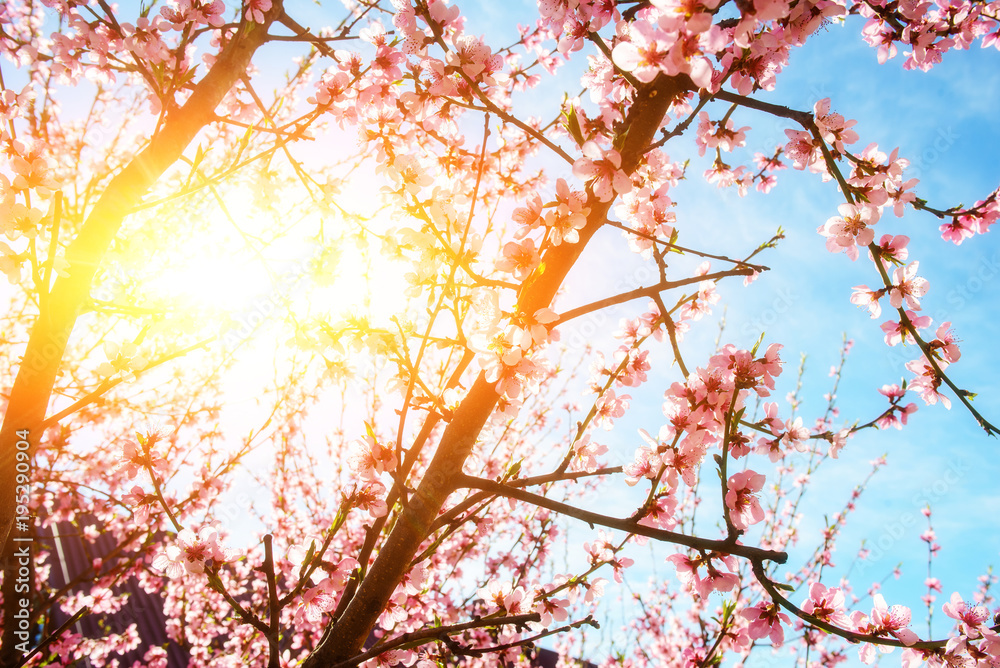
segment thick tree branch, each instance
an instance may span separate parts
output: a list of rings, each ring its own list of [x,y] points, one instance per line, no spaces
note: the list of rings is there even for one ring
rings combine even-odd
[[[499,399],[493,384],[481,373],[454,414],[419,485],[393,527],[375,561],[354,597],[338,619],[328,627],[321,642],[303,664],[304,668],[326,667],[349,659],[358,654],[397,585],[410,567],[410,562],[427,536],[447,497],[458,485],[463,466]],[[628,174],[634,172],[648,149],[674,99],[691,85],[687,77],[667,77],[662,75],[638,92],[620,134],[621,167]],[[577,244],[562,244],[547,250],[540,266],[522,285],[518,295],[518,310],[529,313],[549,307],[558,289],[593,235],[604,223],[612,203],[589,197],[590,214]]]
[[[926,650],[943,649],[947,644],[949,639],[921,641],[908,645],[894,638],[864,634],[841,628],[824,621],[813,615],[805,612],[785,598],[766,574],[762,561],[753,558],[752,563],[753,572],[756,578],[775,602],[786,610],[809,624],[829,633],[834,634],[855,643],[866,642],[885,646]],[[999,630],[1000,626],[994,626],[992,630]]]
[[[490,616],[463,623],[428,628],[406,633],[379,644],[364,653],[349,660],[335,664],[332,668],[350,668],[386,652],[404,646],[408,647],[435,641],[443,642],[452,635],[477,628],[494,628],[506,625],[523,626],[530,622],[538,622],[540,618],[540,613],[529,613],[519,615],[505,616]]]
[[[591,512],[507,485],[488,480],[462,474],[460,480],[463,486],[482,490],[535,505],[580,520],[593,526],[598,525],[652,538],[659,541],[672,543],[698,550],[726,553],[757,560],[767,560],[785,564],[788,554],[739,544],[732,540],[712,540],[641,525],[632,520],[622,519]]]

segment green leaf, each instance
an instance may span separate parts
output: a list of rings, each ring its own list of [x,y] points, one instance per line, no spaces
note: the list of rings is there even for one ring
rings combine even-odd
[[[241,151],[245,149],[249,144],[252,137],[253,132],[255,129],[255,125],[251,123],[246,130],[246,131],[239,141],[239,147]]]
[[[195,156],[192,162],[191,167],[192,171],[196,171],[206,156],[210,149],[205,149],[203,145],[198,145]]]
[[[217,574],[210,572],[206,572],[209,588],[216,592],[220,594],[224,592],[224,587],[220,579]]]
[[[568,110],[563,112],[565,120],[564,124],[567,129],[578,145],[582,145],[585,141],[579,122],[575,106],[569,105]]]
[[[732,423],[734,431],[738,431],[738,426],[744,415],[746,411],[746,407],[744,407],[734,415],[733,419],[733,423]]]
[[[677,229],[673,229],[669,240],[669,244],[671,245],[670,251],[683,255],[684,253],[683,251],[675,247],[674,247],[679,237],[679,233]]]
[[[310,546],[304,559],[302,565],[300,573],[300,577],[305,571],[308,567],[310,563],[315,555],[316,547],[316,543],[314,539],[310,544]]]
[[[756,356],[758,349],[762,342],[765,335],[765,332],[762,331],[758,339],[751,350],[751,355]]]

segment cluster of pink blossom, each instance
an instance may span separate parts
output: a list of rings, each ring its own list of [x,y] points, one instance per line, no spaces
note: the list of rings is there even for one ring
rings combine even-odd
[[[523,389],[536,387],[546,368],[544,359],[530,356],[531,352],[538,350],[549,340],[550,332],[547,325],[556,320],[557,316],[551,309],[540,309],[533,314],[520,313],[506,322],[497,306],[498,294],[491,291],[486,298],[477,303],[487,305],[487,311],[477,311],[480,327],[470,339],[470,346],[479,353],[478,361],[488,381],[495,383],[497,393],[503,395],[510,406],[514,409],[520,404]]]
[[[902,4],[890,19],[885,13],[886,3],[866,1],[857,3],[857,11],[869,20],[861,31],[866,42],[877,49],[877,57],[880,64],[898,55],[896,43],[907,45],[912,51],[907,52],[903,68],[927,71],[940,62],[943,54],[952,49],[969,49],[975,39],[982,38],[982,48],[999,47],[1000,21],[997,16],[1000,6],[995,2],[986,3],[958,2],[947,3],[913,2]]]
[[[13,247],[0,240],[0,270],[11,284],[18,284],[25,275],[25,266],[29,264],[29,247],[41,233],[44,238],[46,209],[50,209],[53,196],[60,186],[53,160],[49,157],[51,152],[44,142],[19,140],[12,137],[4,130],[0,128],[0,143],[8,157],[0,167],[0,216],[0,231],[10,242],[19,242]],[[17,114],[16,106],[22,103],[11,103],[11,114]],[[59,257],[58,271],[64,267]],[[9,177],[2,171],[8,171]]]
[[[95,375],[53,367],[43,399],[82,396],[49,426],[37,455],[45,482],[35,502],[45,529],[72,522],[89,545],[104,531],[119,546],[74,575],[60,608],[110,615],[125,605],[111,587],[128,577],[163,600],[168,638],[188,652],[192,666],[332,664],[319,650],[331,636],[353,664],[430,667],[462,653],[465,666],[525,663],[524,647],[566,622],[579,629],[606,587],[599,568],[621,584],[635,564],[626,547],[650,536],[689,548],[669,557],[685,598],[662,583],[652,588],[631,628],[653,638],[614,665],[716,665],[727,652],[745,658],[762,639],[780,647],[792,628],[824,667],[845,657],[818,629],[861,643],[860,659],[868,664],[885,645],[905,645],[903,665],[998,664],[1000,643],[985,605],[966,604],[956,593],[942,609],[958,626],[948,643],[921,643],[909,627],[911,611],[874,593],[870,613],[860,612],[847,584],[823,586],[823,568],[833,566],[834,542],[867,479],[823,530],[815,555],[781,587],[763,569],[799,539],[803,494],[820,462],[837,457],[857,429],[903,427],[917,405],[903,403],[908,389],[947,405],[944,370],[962,355],[948,321],[924,339],[933,322],[920,312],[928,287],[903,235],[876,235],[875,226],[911,208],[943,217],[942,236],[956,244],[988,230],[1000,217],[997,192],[968,208],[937,211],[916,196],[907,160],[872,143],[857,152],[858,127],[823,98],[806,114],[747,97],[774,87],[791,54],[827,22],[860,14],[868,21],[862,32],[884,62],[905,44],[907,69],[930,69],[948,49],[1000,45],[997,1],[683,0],[542,0],[514,46],[498,48],[470,30],[458,4],[435,0],[364,3],[336,29],[307,30],[293,20],[294,2],[245,0],[227,21],[222,0],[169,0],[154,14],[61,0],[13,0],[0,6],[0,52],[28,73],[24,90],[0,89],[1,140],[7,160],[0,175],[0,230],[18,249],[0,241],[0,268],[20,292],[22,313],[44,313],[63,245],[90,246],[95,238],[142,238],[123,214],[183,217],[162,205],[217,188],[243,170],[289,196],[268,205],[274,218],[322,221],[310,244],[326,244],[334,207],[364,247],[375,240],[389,259],[407,264],[405,294],[419,307],[420,325],[395,316],[385,328],[360,315],[295,324],[293,341],[314,344],[266,394],[274,412],[237,445],[220,436],[225,358],[212,371],[186,367],[148,393],[112,390],[122,378],[142,379],[148,349],[168,361],[176,331],[156,331],[150,310],[81,297],[64,308],[95,316],[78,324],[68,349],[79,356],[103,347],[108,358]],[[829,251],[857,259],[866,249],[882,284],[856,287],[850,300],[879,318],[886,299],[896,314],[881,326],[887,345],[919,345],[910,384],[882,386],[890,406],[865,426],[837,427],[834,389],[825,414],[808,429],[793,392],[787,416],[770,399],[782,368],[780,343],[749,350],[726,344],[690,373],[678,345],[719,304],[718,280],[741,275],[748,283],[767,268],[742,260],[685,248],[675,200],[687,163],[670,159],[663,147],[685,133],[713,163],[703,176],[723,188],[771,190],[786,163],[840,184],[846,201],[819,230]],[[593,236],[605,225],[621,230],[629,248],[656,269],[660,285],[604,300],[654,299],[644,312],[622,318],[613,352],[549,358],[567,317],[554,310],[564,279]],[[682,374],[664,393],[662,426],[653,435],[643,429],[631,462],[609,467],[594,431],[618,425],[653,377],[658,350],[670,351]],[[517,113],[520,91],[536,87],[586,48],[585,100],[565,96],[552,122]],[[86,83],[98,89],[90,116],[148,121],[135,142],[121,133],[81,148],[93,121],[61,121],[55,88]],[[341,176],[371,164],[396,227],[352,213],[331,192]],[[801,123],[782,146],[754,156],[755,169],[725,162],[747,147],[750,128],[737,121],[741,105]],[[50,645],[52,661],[108,663],[139,645],[135,626],[98,640],[67,633]],[[294,146],[333,125],[358,133],[357,153],[314,179]],[[586,563],[571,574],[553,574],[559,513],[626,531],[623,539],[603,530],[576,550]],[[249,52],[278,39],[303,52],[286,84],[267,106]],[[630,519],[617,521],[569,505],[614,480],[634,488],[649,481],[647,497]],[[723,540],[695,537],[695,517],[713,459],[718,466]],[[232,479],[263,441],[274,457],[253,476],[268,493],[240,498]],[[553,380],[588,367],[588,407],[566,402],[567,419],[552,407],[568,391]],[[182,404],[171,432],[129,436],[122,424]],[[332,370],[353,352],[373,361],[373,372],[359,383],[335,385]],[[237,518],[268,526],[237,552],[225,521]],[[733,266],[713,273],[707,261],[680,279],[671,252]],[[47,546],[38,553],[35,579],[40,591],[58,560]],[[108,334],[121,320],[143,324],[133,342],[114,343]],[[309,418],[340,392],[340,422],[324,414],[320,436]],[[162,166],[163,201],[133,184]],[[116,246],[77,263],[92,272],[124,251]],[[56,239],[57,191],[67,181],[62,241]],[[808,596],[798,609],[779,592],[807,585]],[[88,452],[81,443],[95,434],[119,446]],[[165,651],[154,646],[142,665],[166,666]],[[544,149],[560,159],[559,169],[537,169]],[[186,159],[183,146],[195,140],[213,148]],[[930,524],[922,537],[932,558],[938,542]],[[9,366],[23,366],[22,349],[9,345]],[[928,575],[928,608],[942,584]],[[707,105],[724,102],[731,109],[719,119]],[[675,285],[694,292],[664,302]],[[92,144],[106,144],[122,154],[112,159]],[[30,337],[16,322],[11,342]],[[150,254],[170,232],[149,238]],[[23,383],[2,398],[13,406]],[[717,610],[712,593],[729,594]],[[115,100],[118,85],[135,90]]]
[[[940,227],[942,238],[957,245],[977,234],[985,234],[1000,218],[1000,189],[990,194],[986,199],[977,201],[973,206],[967,209],[945,212],[951,218],[950,222],[942,223]]]
[[[882,313],[881,299],[886,296],[901,318],[881,324],[887,346],[894,346],[902,342],[917,343],[918,331],[931,327],[932,318],[916,315],[921,309],[921,298],[928,292],[929,282],[917,274],[919,261],[907,262],[909,238],[903,235],[884,234],[876,244],[874,228],[887,208],[891,208],[897,217],[902,216],[906,205],[914,206],[920,204],[912,191],[917,179],[903,180],[908,161],[897,156],[897,149],[888,156],[871,143],[859,156],[852,156],[845,147],[859,139],[852,127],[857,123],[831,111],[829,98],[816,103],[814,110],[816,132],[787,130],[790,140],[784,150],[798,169],[809,168],[830,178],[836,173],[848,202],[838,206],[838,214],[817,229],[826,239],[826,248],[833,253],[843,252],[852,260],[859,258],[859,249],[867,249],[883,284],[879,289],[861,285],[854,287],[851,302],[868,310],[874,319]],[[950,400],[940,392],[944,369],[960,357],[957,340],[950,328],[952,323],[943,323],[932,341],[920,341],[921,357],[907,363],[907,368],[915,375],[908,385],[930,405],[939,401],[950,408]],[[975,210],[986,228],[996,217],[991,208],[995,198],[990,197]],[[849,157],[851,170],[846,179],[840,173],[837,162]]]
[[[696,487],[698,472],[709,446],[725,442],[726,453],[740,459],[749,453],[745,438],[737,431],[729,433],[732,415],[742,410],[748,393],[752,390],[762,397],[769,395],[774,386],[774,378],[781,373],[780,344],[771,344],[762,357],[755,359],[751,352],[728,345],[711,358],[709,368],[695,370],[685,383],[674,383],[667,392],[663,410],[669,422],[661,428],[657,440],[641,429],[640,434],[645,443],[636,450],[633,461],[623,467],[626,483],[634,485],[643,478],[665,482],[666,490],[657,496],[663,501],[654,510],[655,523],[659,526],[667,525],[672,519],[663,516],[664,507],[676,508],[675,492],[681,478],[690,489]],[[725,500],[732,525],[741,532],[765,518],[757,496],[763,487],[766,476],[748,469],[729,477]]]

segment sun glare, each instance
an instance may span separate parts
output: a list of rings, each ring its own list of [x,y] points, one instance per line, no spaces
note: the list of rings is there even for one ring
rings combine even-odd
[[[406,272],[413,270],[406,265],[383,258],[377,246],[359,247],[350,227],[317,213],[303,216],[296,222],[281,221],[254,208],[252,193],[237,190],[227,194],[225,210],[219,205],[203,212],[204,231],[198,235],[199,244],[184,256],[183,260],[166,267],[144,283],[147,294],[157,301],[164,301],[178,311],[216,312],[232,316],[251,310],[265,302],[269,313],[279,306],[291,310],[299,321],[314,319],[334,320],[349,315],[364,316],[374,323],[387,327],[392,316],[403,314],[408,307]],[[361,188],[337,199],[346,210],[365,210],[378,195]],[[322,223],[326,236],[339,235],[339,240],[318,246],[315,240]],[[264,243],[262,239],[273,238],[277,224],[286,228],[274,243]],[[366,221],[376,225],[382,221]]]
[[[405,291],[408,285],[405,279],[405,269],[398,263],[387,260],[367,250],[362,250],[346,242],[329,268],[329,273],[318,278],[317,285],[307,294],[299,295],[294,304],[296,310],[304,308],[313,313],[324,312],[332,316],[342,316],[352,314],[363,314],[376,323],[388,324],[391,317],[405,312],[408,300]]]
[[[270,282],[265,271],[259,267],[254,267],[255,262],[237,256],[220,253],[212,255],[200,253],[170,271],[164,272],[148,283],[147,287],[154,294],[184,307],[226,311],[237,310],[256,296],[268,291]]]
[[[207,208],[191,224],[197,226],[197,245],[190,244],[172,256],[183,258],[159,271],[155,277],[145,283],[145,287],[152,298],[167,301],[175,309],[230,311],[240,309],[249,300],[269,289],[270,281],[261,248],[255,246],[253,236],[261,224],[253,209],[251,194],[238,189],[226,198],[225,209],[219,203]]]

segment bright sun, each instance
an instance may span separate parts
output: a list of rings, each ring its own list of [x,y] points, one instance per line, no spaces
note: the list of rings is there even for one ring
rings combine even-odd
[[[178,304],[179,308],[189,308],[227,311],[241,308],[242,304],[269,290],[270,281],[266,273],[254,265],[259,263],[237,255],[229,255],[224,252],[210,254],[206,252],[189,257],[182,263],[160,274],[145,285],[153,296]]]
[[[271,214],[263,214],[255,207],[253,194],[238,187],[227,194],[224,207],[218,204],[202,212],[204,232],[199,234],[199,247],[187,251],[184,259],[165,268],[144,283],[144,291],[152,300],[165,302],[179,310],[234,315],[266,302],[283,305],[294,312],[297,318],[335,318],[349,313],[366,315],[371,321],[387,323],[390,317],[404,312],[408,305],[404,266],[381,257],[376,248],[359,248],[348,233],[324,249],[316,245],[316,233],[322,223],[327,234],[338,232],[337,223],[316,213],[303,215],[292,221],[279,221]],[[372,201],[370,194],[359,193],[350,201],[341,202],[345,209],[356,203],[359,209]]]

